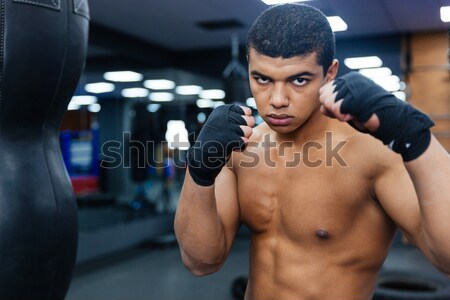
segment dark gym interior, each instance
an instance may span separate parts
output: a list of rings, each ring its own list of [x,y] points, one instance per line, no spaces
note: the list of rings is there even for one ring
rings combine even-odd
[[[59,146],[75,195],[78,223],[78,239],[75,268],[65,300],[219,300],[243,299],[236,279],[248,276],[249,254],[249,231],[242,226],[225,265],[215,274],[203,277],[195,277],[183,266],[173,227],[175,213],[186,169],[186,152],[214,107],[235,102],[251,107],[257,122],[261,122],[248,85],[245,41],[248,30],[259,14],[269,6],[260,0],[90,0],[88,40],[85,66],[59,128]],[[345,23],[344,28],[336,28],[336,57],[340,62],[339,76],[358,68],[350,65],[349,58],[377,56],[387,75],[378,82],[388,91],[426,112],[437,124],[431,130],[441,144],[450,152],[450,17],[441,16],[442,7],[450,8],[450,0],[311,0],[305,2],[320,9],[327,16],[340,16]],[[388,257],[383,266],[377,288],[423,293],[450,286],[450,280],[438,271],[401,233],[397,232]],[[389,275],[398,279],[389,281]]]

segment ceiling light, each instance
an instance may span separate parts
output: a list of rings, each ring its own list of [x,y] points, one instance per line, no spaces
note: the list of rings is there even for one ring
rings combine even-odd
[[[150,113],[154,113],[156,112],[160,109],[161,105],[162,104],[149,104],[147,107],[147,111],[152,112]]]
[[[450,22],[450,6],[444,6],[440,8],[440,16],[442,21],[445,22]]]
[[[77,104],[75,104],[71,102],[68,104],[67,110],[79,110],[81,106]]]
[[[182,95],[197,95],[203,91],[202,87],[195,85],[184,85],[176,87],[176,93]]]
[[[149,92],[147,89],[143,88],[128,88],[122,90],[121,95],[126,98],[138,98],[147,97],[149,96]]]
[[[382,60],[377,56],[369,56],[365,57],[360,57],[348,58],[344,59],[344,63],[348,68],[353,69],[375,68],[381,67],[382,65]]]
[[[212,89],[208,90],[205,90],[201,91],[200,96],[201,98],[210,99],[224,99],[226,95],[224,91],[219,89]]]
[[[369,78],[387,77],[388,76],[392,75],[392,72],[390,68],[384,67],[380,67],[382,68],[377,68],[363,69],[359,70],[359,73]]]
[[[328,22],[329,22],[333,32],[345,31],[349,28],[348,27],[346,23],[341,17],[337,16],[329,16],[331,17],[327,17]]]
[[[165,136],[167,142],[170,149],[188,150],[190,146],[188,132],[186,128],[185,122],[180,120],[170,120],[167,124],[167,130]]]
[[[90,83],[85,85],[85,90],[90,93],[95,93],[95,94],[111,92],[114,91],[115,87],[115,85],[111,83],[102,82],[98,82],[96,83]]]
[[[404,92],[399,91],[391,93],[399,99],[403,101],[406,101],[406,94]]]
[[[208,99],[198,99],[196,102],[197,107],[200,108],[212,108],[214,105],[212,100]]]
[[[257,108],[256,105],[255,99],[252,96],[250,99],[249,97],[246,101],[247,106],[251,107],[255,109]]]
[[[156,90],[169,90],[175,88],[175,83],[172,81],[164,79],[157,79],[155,80],[148,80],[144,81],[144,86],[149,89]]]
[[[149,98],[151,101],[160,102],[167,102],[172,101],[174,100],[174,96],[172,93],[164,92],[156,92],[150,94]]]
[[[97,103],[97,97],[88,95],[84,95],[80,96],[73,96],[71,102],[72,104],[79,105],[88,105],[92,104]]]
[[[113,72],[108,72],[104,73],[104,79],[109,81],[120,82],[135,82],[140,81],[143,79],[143,75],[139,73],[131,71],[117,71]]]
[[[101,105],[97,103],[95,103],[88,106],[88,111],[92,112],[93,113],[98,113],[101,109]]]
[[[300,2],[309,1],[307,0],[260,0],[264,3],[268,5],[273,5],[289,3]]]
[[[398,91],[401,88],[399,76],[392,75],[387,77],[381,78],[376,78],[372,80],[386,90],[390,92]]]
[[[197,115],[197,121],[200,123],[204,123],[206,121],[207,117],[205,113],[201,112]]]

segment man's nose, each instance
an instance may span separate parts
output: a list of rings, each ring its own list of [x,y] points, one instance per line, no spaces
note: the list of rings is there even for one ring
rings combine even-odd
[[[270,103],[274,108],[281,108],[287,106],[288,106],[289,103],[287,95],[286,86],[282,83],[276,83],[273,88],[271,96]]]

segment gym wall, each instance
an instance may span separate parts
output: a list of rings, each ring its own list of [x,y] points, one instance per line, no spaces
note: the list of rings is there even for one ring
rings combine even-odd
[[[412,104],[430,115],[437,125],[432,129],[433,133],[445,148],[450,152],[450,51],[450,32],[441,32],[416,33],[404,39],[403,53],[405,58],[410,57],[410,65],[407,64],[406,80],[409,85],[410,93],[409,100]]]

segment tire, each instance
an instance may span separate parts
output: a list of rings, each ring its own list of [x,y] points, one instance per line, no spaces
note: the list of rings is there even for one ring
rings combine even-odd
[[[373,300],[450,300],[450,280],[440,277],[418,273],[410,272],[383,272],[379,277]]]
[[[242,277],[238,277],[232,282],[231,291],[232,295],[234,300],[243,300],[245,296],[245,293],[247,285],[248,278],[244,276],[240,276]]]

